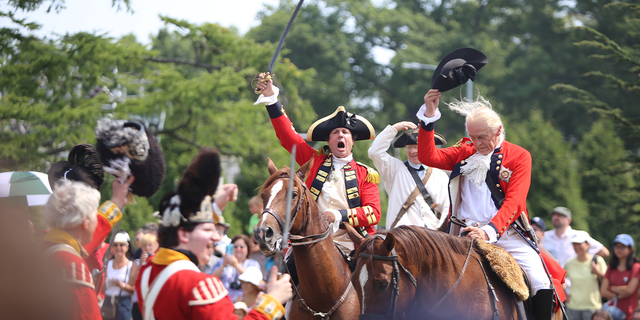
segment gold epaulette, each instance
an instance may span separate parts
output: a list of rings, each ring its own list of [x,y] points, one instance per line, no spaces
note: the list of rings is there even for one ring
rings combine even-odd
[[[356,163],[366,168],[367,170],[367,176],[365,180],[366,181],[371,183],[378,184],[380,183],[380,178],[379,174],[375,169],[368,166],[360,162],[358,162]]]
[[[457,143],[452,146],[455,147],[460,148],[463,140],[465,138],[461,138]]]
[[[106,201],[106,202],[102,204],[98,210],[99,214],[106,218],[108,220],[112,227],[122,218],[122,214],[120,210],[117,205],[110,201]]]
[[[317,150],[316,151],[316,155],[319,156],[327,155],[331,154],[329,147],[326,145],[321,148]]]
[[[268,294],[264,294],[259,300],[253,309],[265,315],[272,320],[279,320],[284,316],[285,312],[285,308],[274,298]]]

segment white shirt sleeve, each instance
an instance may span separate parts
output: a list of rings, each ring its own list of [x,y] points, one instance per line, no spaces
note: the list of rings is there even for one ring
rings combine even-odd
[[[497,235],[495,229],[489,225],[486,225],[480,228],[480,229],[484,230],[487,234],[489,238],[489,243],[493,243],[497,242]]]
[[[262,94],[260,95],[254,104],[255,105],[257,105],[261,103],[265,103],[266,106],[274,104],[278,101],[279,89],[278,87],[274,86],[273,87],[274,94],[270,96],[266,97]]]
[[[389,124],[383,131],[378,134],[372,143],[368,151],[369,158],[373,161],[374,165],[378,171],[387,191],[393,187],[393,182],[396,172],[404,167],[402,161],[391,156],[387,151],[393,139],[398,131]]]
[[[441,113],[438,108],[437,108],[433,117],[427,117],[423,114],[426,112],[426,106],[424,103],[419,110],[416,115],[418,119],[422,121],[426,124],[432,123],[440,119],[441,117]]]

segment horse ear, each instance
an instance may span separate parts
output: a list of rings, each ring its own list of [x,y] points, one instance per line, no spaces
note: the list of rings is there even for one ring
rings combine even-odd
[[[385,253],[389,253],[394,249],[395,245],[395,237],[392,233],[388,233],[382,245],[382,249],[383,249],[387,252]]]
[[[355,247],[360,247],[361,243],[366,239],[360,235],[351,225],[347,223],[343,223],[346,229],[346,231],[349,237],[354,243]]]
[[[277,168],[271,159],[269,157],[268,160],[268,170],[271,176],[272,175],[279,170]]]
[[[300,167],[296,172],[296,173],[301,180],[304,181],[305,181],[309,172],[309,169],[312,167],[314,159],[312,157],[311,159]]]

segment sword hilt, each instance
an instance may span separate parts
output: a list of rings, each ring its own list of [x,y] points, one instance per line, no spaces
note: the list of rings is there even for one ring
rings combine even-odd
[[[272,79],[272,75],[270,73],[269,75],[265,77],[265,73],[260,73],[254,77],[251,83],[252,88],[254,89],[254,93],[257,94],[261,94],[262,90],[262,89],[257,88],[257,83],[262,83]],[[261,74],[264,77],[261,81],[259,78]]]

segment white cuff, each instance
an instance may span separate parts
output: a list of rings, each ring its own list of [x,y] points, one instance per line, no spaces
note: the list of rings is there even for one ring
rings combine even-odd
[[[426,111],[426,106],[424,103],[419,110],[416,115],[418,119],[422,121],[426,124],[432,123],[440,119],[441,117],[441,113],[438,108],[437,108],[433,117],[427,117],[424,115]]]
[[[494,228],[489,225],[485,225],[485,226],[479,228],[485,231],[489,238],[489,243],[493,243],[497,242],[497,234]]]
[[[333,223],[333,231],[334,233],[338,231],[340,226],[342,222],[342,216],[338,210],[332,209],[328,209],[330,210],[326,210],[334,214],[335,219]]]
[[[254,104],[255,105],[257,105],[261,103],[265,103],[265,105],[270,105],[274,104],[278,101],[279,89],[278,87],[274,86],[273,87],[274,94],[270,96],[266,97],[262,94],[260,95]]]
[[[219,207],[214,201],[212,204],[212,208],[215,213],[219,216],[222,216],[223,214],[222,210]]]

